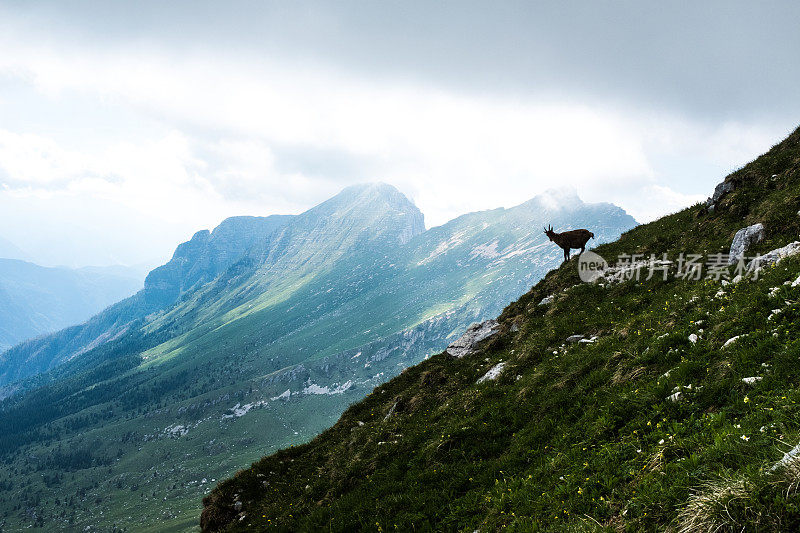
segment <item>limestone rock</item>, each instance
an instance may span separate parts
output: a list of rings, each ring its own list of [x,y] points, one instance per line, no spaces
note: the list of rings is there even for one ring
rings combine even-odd
[[[734,264],[744,257],[747,250],[754,244],[763,240],[765,236],[764,224],[758,223],[753,225],[740,229],[735,235],[730,248],[729,264]]]
[[[732,182],[727,182],[723,181],[716,186],[713,195],[707,199],[705,203],[709,210],[713,211],[716,206],[716,203],[726,194],[734,190],[735,186]]]
[[[475,350],[477,344],[498,332],[499,326],[498,322],[494,320],[490,320],[479,323],[475,323],[469,326],[464,334],[458,339],[449,345],[446,350],[448,354],[459,359],[471,353]]]
[[[478,379],[477,383],[482,383],[488,381],[493,381],[497,379],[503,371],[506,364],[505,362],[501,362],[494,366],[488,371],[482,377]]]

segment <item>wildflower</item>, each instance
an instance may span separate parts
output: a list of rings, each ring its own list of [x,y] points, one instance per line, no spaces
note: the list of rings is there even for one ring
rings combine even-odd
[[[749,403],[750,401],[749,397],[746,395],[744,398],[744,403]]]
[[[742,435],[740,438],[744,441],[749,441],[749,437],[745,435]]]

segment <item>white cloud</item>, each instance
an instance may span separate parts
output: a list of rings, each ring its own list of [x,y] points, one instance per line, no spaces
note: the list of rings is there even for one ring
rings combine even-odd
[[[694,202],[699,196],[697,179],[681,184],[657,165],[657,157],[666,156],[708,170],[745,162],[775,140],[774,132],[743,124],[704,125],[681,118],[535,97],[510,99],[452,93],[419,81],[364,78],[311,63],[289,65],[274,58],[196,49],[168,50],[129,46],[98,47],[71,43],[53,43],[21,33],[8,23],[0,40],[0,78],[22,81],[37,90],[41,99],[67,107],[77,100],[94,99],[110,112],[147,117],[146,125],[127,138],[124,130],[106,139],[101,131],[84,139],[65,139],[41,127],[33,133],[26,124],[5,125],[0,132],[0,193],[20,211],[24,199],[52,195],[67,198],[74,209],[100,214],[97,202],[124,207],[119,213],[133,213],[171,229],[158,237],[132,224],[127,237],[143,245],[158,241],[159,258],[177,243],[161,241],[218,223],[225,215],[298,212],[329,196],[348,183],[377,180],[393,183],[414,199],[432,226],[469,211],[514,205],[554,186],[572,186],[587,200],[616,202],[644,221]],[[303,154],[335,153],[352,163],[345,177],[307,165]],[[722,175],[709,175],[699,188],[709,190]],[[96,232],[99,245],[119,236]]]

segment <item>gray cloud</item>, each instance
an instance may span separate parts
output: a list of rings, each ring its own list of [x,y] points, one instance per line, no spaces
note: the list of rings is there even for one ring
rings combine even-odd
[[[712,1],[706,2],[621,2],[599,1],[573,2],[353,2],[212,2],[206,1],[121,3],[100,1],[39,3],[15,2],[8,4],[27,14],[28,19],[96,42],[121,41],[242,50],[305,62],[314,60],[380,76],[413,78],[472,91],[523,95],[532,94],[601,99],[627,105],[668,108],[717,120],[780,119],[800,114],[800,101],[794,96],[800,80],[797,58],[800,51],[800,4],[793,2]]]
[[[177,241],[230,215],[299,212],[352,183],[376,180],[391,182],[415,200],[433,225],[468,211],[514,205],[555,184],[575,187],[586,201],[613,201],[644,222],[703,198],[725,173],[762,152],[798,123],[800,101],[797,97],[800,5],[784,2],[754,5],[744,2],[660,3],[624,2],[225,2],[190,1],[121,3],[104,1],[34,2],[12,0],[0,3],[0,210],[3,237],[49,253],[46,261],[67,263],[155,261],[167,256]],[[77,235],[92,235],[81,242],[70,242]],[[112,212],[116,226],[103,223]],[[47,212],[47,225],[36,214]]]

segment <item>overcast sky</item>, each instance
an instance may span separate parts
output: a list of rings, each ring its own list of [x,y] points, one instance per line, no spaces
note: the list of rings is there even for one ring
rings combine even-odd
[[[430,228],[468,211],[516,205],[550,187],[574,187],[584,200],[614,202],[643,222],[704,199],[727,173],[752,159],[790,132],[800,122],[800,4],[793,2],[431,2],[107,2],[0,2],[0,234],[42,264],[160,264],[197,229],[212,228],[226,216],[301,212],[355,182],[382,181],[395,185],[420,207]]]

